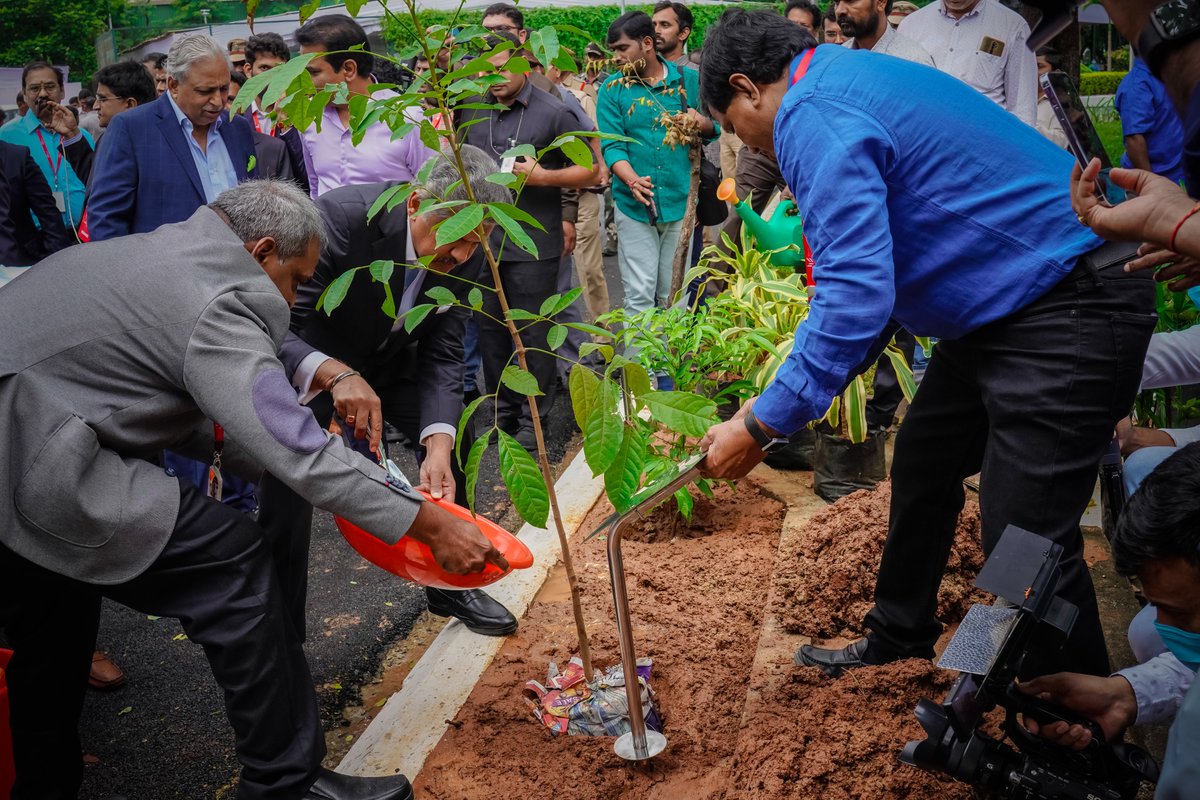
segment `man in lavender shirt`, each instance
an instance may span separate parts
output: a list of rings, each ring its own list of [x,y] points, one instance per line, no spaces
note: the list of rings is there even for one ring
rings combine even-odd
[[[379,124],[370,126],[361,142],[356,146],[352,143],[349,105],[331,103],[324,109],[320,132],[314,125],[303,133],[311,193],[314,198],[325,192],[343,186],[391,181],[412,182],[420,168],[434,153],[422,144],[416,129],[393,143],[390,127]],[[371,95],[376,98],[395,97],[396,93],[389,90],[370,92],[371,77],[374,61],[365,32],[351,17],[343,15],[330,15],[311,19],[295,33],[301,53],[330,53],[310,61],[306,68],[318,91],[328,84],[346,83],[350,95]],[[343,52],[360,45],[361,51]]]

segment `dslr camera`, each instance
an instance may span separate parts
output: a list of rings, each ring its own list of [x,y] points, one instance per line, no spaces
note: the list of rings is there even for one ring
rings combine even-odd
[[[1018,676],[1031,674],[1039,657],[1060,650],[1078,615],[1078,607],[1056,596],[1062,546],[1010,524],[981,570],[974,585],[998,597],[996,605],[972,605],[937,666],[962,673],[942,703],[922,698],[914,712],[927,737],[907,744],[899,757],[904,763],[947,775],[972,786],[986,796],[1026,800],[1134,800],[1143,781],[1156,782],[1159,767],[1144,750],[1123,742],[1106,742],[1098,726],[1075,712],[1016,690]],[[1091,728],[1092,742],[1082,751],[1070,750],[1030,733],[1019,720],[1022,715],[1044,724],[1062,721]],[[999,707],[1004,713],[990,714]]]

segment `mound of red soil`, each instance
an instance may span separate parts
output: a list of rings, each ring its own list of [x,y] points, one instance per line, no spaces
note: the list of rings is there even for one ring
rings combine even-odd
[[[744,480],[735,494],[724,488],[710,513],[722,520],[710,535],[694,538],[676,537],[654,544],[628,540],[623,547],[637,652],[654,660],[653,683],[664,718],[668,749],[647,766],[632,766],[613,754],[611,738],[553,737],[533,720],[520,695],[525,681],[544,680],[548,662],[564,663],[573,653],[574,631],[569,602],[561,593],[543,592],[485,674],[414,782],[417,795],[426,800],[465,800],[504,797],[538,800],[602,800],[617,799],[701,800],[722,797],[733,781],[731,767],[777,551],[784,507]],[[602,538],[575,548],[576,567],[583,590],[582,600],[597,666],[620,661]],[[590,532],[612,508],[600,502],[580,529]]]
[[[830,680],[814,667],[780,667],[790,672],[775,693],[764,694],[751,708],[740,736],[734,771],[735,779],[727,798],[820,798],[824,800],[879,800],[883,798],[936,798],[940,800],[970,800],[972,789],[899,762],[898,755],[906,742],[925,737],[912,711],[922,696],[941,700],[958,674],[936,669],[929,661],[911,660],[880,667],[866,667],[849,673],[838,680]]]
[[[780,554],[779,572],[775,579],[778,590],[776,612],[787,631],[823,640],[838,637],[859,638],[863,619],[872,605],[877,571],[887,533],[891,482],[884,482],[874,489],[855,492],[816,514],[795,539],[793,552]],[[973,602],[990,602],[990,597],[973,589],[973,582],[983,562],[978,503],[969,499],[959,519],[957,532],[939,594],[939,616],[950,623],[959,621]]]

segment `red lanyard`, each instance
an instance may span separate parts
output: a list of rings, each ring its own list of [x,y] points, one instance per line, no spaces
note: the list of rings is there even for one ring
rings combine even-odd
[[[264,132],[260,126],[258,113],[251,111],[251,117],[256,131],[263,134]],[[265,132],[267,135],[274,136],[276,135],[276,125],[272,124],[269,130]]]
[[[45,142],[42,133],[40,126],[36,132],[56,182],[57,184],[57,177],[62,158],[62,151],[56,148],[56,152],[58,157],[56,162],[52,159],[49,148]]]
[[[816,47],[809,49],[802,58],[791,78],[789,84],[789,88],[799,82],[805,76],[813,57]]]

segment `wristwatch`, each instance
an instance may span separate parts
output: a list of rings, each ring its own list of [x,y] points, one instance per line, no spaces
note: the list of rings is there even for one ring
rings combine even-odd
[[[1137,41],[1137,54],[1145,60],[1153,73],[1159,75],[1162,61],[1171,45],[1191,38],[1200,33],[1200,0],[1170,0],[1159,5],[1152,11],[1149,19]]]
[[[786,446],[791,442],[785,437],[770,437],[763,429],[752,411],[743,416],[744,423],[747,430],[765,453],[772,453]]]

